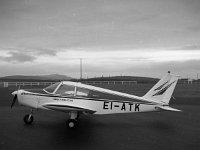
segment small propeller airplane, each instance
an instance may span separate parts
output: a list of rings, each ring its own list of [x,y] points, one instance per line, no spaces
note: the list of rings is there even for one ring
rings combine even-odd
[[[129,94],[111,90],[102,88],[80,83],[81,82],[62,81],[49,86],[40,92],[36,92],[24,90],[21,89],[13,92],[12,94],[14,97],[12,102],[11,107],[12,108],[17,99],[20,105],[26,106],[31,108],[30,113],[24,116],[24,121],[26,124],[30,124],[34,121],[33,114],[33,109],[42,109],[58,111],[69,113],[70,118],[67,122],[67,127],[72,128],[77,127],[79,115],[84,114],[104,114],[127,113],[150,112],[166,110],[164,111],[182,111],[169,106],[169,102],[178,80],[178,76],[172,75],[169,71],[163,78],[148,91],[145,95],[141,97]]]

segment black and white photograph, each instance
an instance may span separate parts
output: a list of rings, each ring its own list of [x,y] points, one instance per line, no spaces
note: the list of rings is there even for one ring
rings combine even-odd
[[[0,150],[108,150],[200,150],[200,0],[0,0]]]

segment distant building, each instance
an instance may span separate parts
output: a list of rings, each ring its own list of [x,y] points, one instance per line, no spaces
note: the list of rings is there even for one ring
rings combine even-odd
[[[187,82],[189,83],[187,84],[192,84],[194,80],[195,79],[188,78]]]

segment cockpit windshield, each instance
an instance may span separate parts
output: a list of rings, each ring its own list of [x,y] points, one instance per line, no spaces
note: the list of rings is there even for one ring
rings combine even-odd
[[[76,95],[79,96],[84,97],[88,97],[90,92],[88,89],[78,88],[77,87]]]
[[[43,90],[48,93],[53,93],[60,83],[61,82],[58,82],[49,86],[44,89]]]
[[[55,94],[58,94],[64,96],[75,96],[75,87],[74,86],[64,85],[66,84],[61,84],[59,88],[58,89]]]

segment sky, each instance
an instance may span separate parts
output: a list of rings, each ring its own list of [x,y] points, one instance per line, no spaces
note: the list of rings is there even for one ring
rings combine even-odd
[[[83,77],[107,76],[118,75],[155,77],[160,77],[169,70],[173,73],[182,77],[197,78],[197,72],[200,76],[200,0],[111,0],[14,0],[0,0],[0,76],[15,75],[37,75],[52,74],[56,73],[78,78],[80,77],[80,58],[82,58]]]

